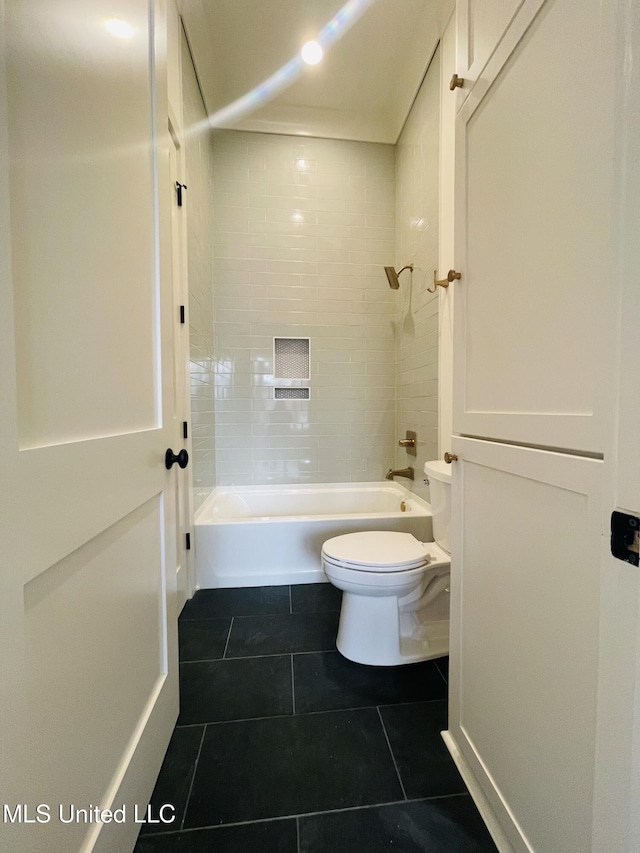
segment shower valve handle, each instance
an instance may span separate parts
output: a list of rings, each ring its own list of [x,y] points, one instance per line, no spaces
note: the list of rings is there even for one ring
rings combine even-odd
[[[182,449],[177,455],[173,453],[172,449],[170,448],[166,450],[165,459],[165,465],[168,470],[172,468],[173,464],[177,463],[182,470],[187,467],[189,461],[189,457],[186,449]]]

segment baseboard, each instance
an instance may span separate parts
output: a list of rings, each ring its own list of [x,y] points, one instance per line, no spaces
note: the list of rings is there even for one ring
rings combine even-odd
[[[493,840],[500,853],[515,853],[514,849],[504,832],[495,813],[470,766],[460,751],[449,731],[442,731],[441,735],[448,749]]]

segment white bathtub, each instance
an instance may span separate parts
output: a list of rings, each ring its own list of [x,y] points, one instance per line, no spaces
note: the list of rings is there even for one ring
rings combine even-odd
[[[197,585],[201,588],[255,586],[309,583],[327,581],[321,566],[320,552],[323,542],[333,536],[361,530],[393,530],[412,533],[423,542],[431,540],[431,506],[396,482],[383,481],[379,483],[326,484],[291,486],[217,487],[199,509],[195,517],[195,541]]]

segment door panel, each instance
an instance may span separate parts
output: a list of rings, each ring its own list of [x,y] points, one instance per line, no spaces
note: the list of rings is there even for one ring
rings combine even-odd
[[[454,448],[461,458],[455,467],[454,500],[454,546],[452,556],[452,699],[450,731],[477,776],[515,850],[556,851],[582,853],[590,849],[594,749],[596,732],[602,461],[470,439],[454,438]]]
[[[161,3],[129,0],[118,11],[131,30],[127,39],[116,36],[104,25],[117,11],[112,4],[64,0],[44,5],[36,0],[19,0],[0,7],[0,77],[0,239],[9,251],[0,254],[1,441],[0,632],[2,755],[0,782],[5,803],[121,807],[147,804],[177,713],[177,643],[175,619],[167,619],[167,598],[175,598],[175,471],[167,472],[163,462],[165,448],[175,445],[170,246],[170,219],[164,22]],[[137,833],[137,824],[62,824],[53,818],[49,824],[3,825],[3,848],[12,853],[49,851],[130,853]]]
[[[115,38],[93,15],[91,37],[86,39],[87,13],[80,2],[60,3],[11,3],[8,7],[7,83],[11,169],[11,249],[13,274],[20,448],[38,447],[153,428],[158,426],[158,403],[154,378],[157,370],[153,320],[158,294],[153,275],[154,234],[153,165],[147,144],[152,121],[151,82],[144,65],[148,62],[148,15],[145,3],[132,3],[125,16],[134,33],[130,39]],[[128,229],[135,226],[135,245]]]
[[[465,85],[458,92],[458,108],[466,98],[520,7],[523,5],[523,0],[458,0],[456,6],[457,56],[456,73],[465,80]]]
[[[38,773],[31,792],[38,803],[76,803],[80,791],[84,802],[99,803],[120,770],[120,761],[139,722],[166,675],[167,648],[164,615],[165,586],[159,542],[164,523],[162,503],[157,495],[144,505],[24,586],[25,669],[31,724],[31,747],[38,756]],[[64,825],[55,820],[45,829],[48,849],[79,849],[88,828],[82,824]],[[69,743],[90,743],[91,749],[74,751],[74,760],[69,760]],[[130,554],[139,555],[133,572]],[[60,632],[60,625],[72,626],[72,630]]]
[[[608,292],[612,267],[611,247],[613,118],[613,61],[611,11],[595,0],[579,4],[561,0],[548,2],[503,65],[477,97],[469,98],[457,119],[456,267],[464,276],[456,286],[456,396],[454,402],[454,432],[516,442],[597,453],[603,451],[603,376],[610,365],[607,339],[610,323]],[[566,85],[570,79],[580,79],[580,86]]]

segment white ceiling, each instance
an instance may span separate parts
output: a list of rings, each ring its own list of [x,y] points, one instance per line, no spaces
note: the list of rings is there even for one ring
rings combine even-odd
[[[376,0],[328,52],[319,66],[305,66],[302,74],[291,86],[253,112],[220,126],[236,129],[390,143],[396,142],[439,38],[454,7],[455,0]],[[298,53],[303,43],[315,37],[347,0],[181,0],[180,8],[208,113],[213,114],[252,90]]]

